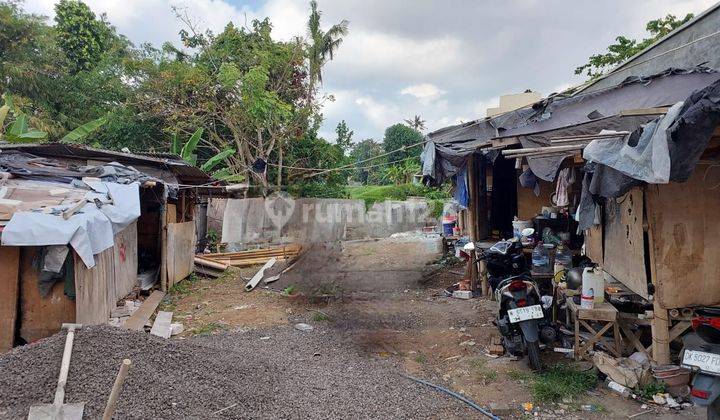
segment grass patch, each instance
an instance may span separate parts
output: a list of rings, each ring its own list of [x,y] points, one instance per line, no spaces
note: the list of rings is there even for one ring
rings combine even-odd
[[[581,395],[595,387],[597,382],[597,377],[594,370],[585,371],[581,371],[574,369],[567,365],[557,364],[544,372],[533,375],[532,386],[534,400],[537,402],[554,402],[562,400],[564,398],[573,398]]]
[[[492,382],[496,380],[498,376],[498,372],[494,370],[487,367],[487,360],[480,358],[475,358],[470,361],[470,365],[473,370],[474,375],[476,380],[477,381],[483,384],[487,384]]]
[[[194,285],[199,279],[195,273],[191,273],[189,277],[173,285],[169,290],[169,295],[176,295],[185,296],[191,292]]]
[[[190,331],[192,335],[196,335],[200,336],[205,335],[210,335],[215,332],[225,330],[226,326],[222,324],[214,322],[210,322],[210,323],[199,326],[194,328]]]
[[[426,357],[422,354],[417,354],[414,358],[415,362],[419,364],[423,364],[427,361]]]
[[[532,390],[533,396],[533,400],[538,403],[543,403],[556,402],[566,398],[575,398],[594,388],[597,382],[597,377],[594,370],[586,371],[579,371],[567,365],[562,364],[558,364],[540,373],[529,372],[513,369],[508,371],[507,375],[510,379],[518,381],[528,385]]]
[[[441,207],[443,199],[450,198],[449,194],[445,189],[435,188],[431,188],[420,185],[408,184],[403,184],[399,185],[371,185],[351,187],[346,187],[350,198],[364,200],[368,208],[377,202],[383,202],[389,200],[396,200],[403,201],[412,196],[424,197],[430,200],[436,200],[440,202]],[[431,208],[433,211],[437,210],[437,205],[433,204]],[[443,211],[440,206],[440,213]]]
[[[297,287],[294,285],[289,285],[282,290],[282,294],[289,296],[295,294],[297,291]]]
[[[316,322],[320,322],[329,321],[330,317],[326,314],[322,312],[315,312],[312,318],[312,320]]]

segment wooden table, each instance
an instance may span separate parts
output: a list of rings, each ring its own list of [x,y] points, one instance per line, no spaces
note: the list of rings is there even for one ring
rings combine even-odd
[[[595,304],[593,309],[585,309],[574,303],[571,297],[567,301],[567,307],[574,321],[575,335],[574,351],[576,361],[587,357],[589,352],[596,343],[603,343],[608,351],[617,357],[621,357],[622,347],[622,342],[618,320],[618,312],[616,308],[607,302]],[[612,328],[614,341],[613,346],[605,342],[604,334]],[[591,337],[581,346],[581,328],[590,333]],[[597,331],[591,324],[595,322],[603,326]]]

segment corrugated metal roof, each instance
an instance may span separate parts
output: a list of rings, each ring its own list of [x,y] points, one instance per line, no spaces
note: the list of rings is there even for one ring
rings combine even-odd
[[[57,158],[62,157],[110,161],[116,161],[123,164],[152,166],[172,172],[182,184],[202,185],[212,181],[210,176],[198,168],[191,165],[174,155],[170,157],[152,156],[99,149],[83,145],[56,143],[44,143],[40,144],[0,144],[0,150],[19,150],[39,156]]]

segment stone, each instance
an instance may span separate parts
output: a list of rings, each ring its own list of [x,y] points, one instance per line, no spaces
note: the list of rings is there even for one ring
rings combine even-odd
[[[470,291],[466,291],[456,290],[458,291],[454,291],[452,297],[455,298],[460,299],[467,300],[472,298],[472,292]]]
[[[311,325],[304,323],[299,323],[294,326],[297,330],[309,332],[309,331],[313,331],[314,327]]]
[[[181,323],[171,323],[171,336],[177,335],[182,333],[184,330],[184,325]]]
[[[514,410],[506,403],[500,402],[491,402],[489,405],[490,412],[494,415],[503,418],[509,417],[513,414]]]

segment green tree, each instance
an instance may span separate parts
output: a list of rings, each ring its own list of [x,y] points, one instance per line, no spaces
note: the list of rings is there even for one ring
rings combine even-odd
[[[180,54],[168,45],[163,51],[153,52],[138,64],[137,75],[140,82],[140,95],[148,99],[141,103],[142,112],[160,119],[166,131],[190,135],[198,126],[205,127],[206,134],[200,142],[214,154],[230,148],[237,150],[236,154],[227,158],[228,166],[233,173],[243,173],[265,187],[269,186],[267,166],[270,156],[274,156],[279,166],[283,164],[283,146],[303,135],[314,109],[300,105],[305,94],[303,84],[305,77],[302,45],[275,41],[271,38],[271,26],[269,20],[253,21],[251,30],[228,24],[223,32],[217,35],[190,29],[192,36],[181,34],[185,43],[196,49],[194,53]],[[283,174],[277,169],[276,179],[279,184]]]
[[[350,130],[345,120],[342,120],[336,127],[335,131],[337,136],[336,139],[336,145],[344,152],[342,153],[346,153],[351,149],[352,145],[352,138],[354,131]]]
[[[575,74],[579,75],[584,73],[591,78],[599,77],[614,66],[621,63],[653,44],[673,30],[692,19],[695,16],[690,12],[682,20],[669,13],[665,18],[661,18],[650,21],[646,24],[646,29],[651,36],[640,41],[622,36],[618,36],[615,43],[607,47],[608,53],[596,54],[590,56],[587,63],[575,69]]]
[[[411,157],[419,157],[422,150],[422,145],[417,143],[423,142],[423,137],[421,133],[405,125],[398,123],[386,129],[384,137],[383,146],[386,152],[391,152],[387,158],[390,163]]]
[[[387,159],[383,158],[372,159],[383,154],[384,150],[382,144],[372,139],[365,139],[353,145],[352,149],[349,155],[351,162],[355,163],[356,169],[353,171],[352,178],[356,181],[366,184],[379,184],[383,179],[381,166],[370,166],[383,163]]]
[[[321,27],[321,16],[322,12],[318,10],[318,6],[317,1],[311,0],[310,4],[311,8],[311,12],[307,24],[308,28],[309,44],[307,52],[307,56],[309,63],[309,72],[310,76],[309,87],[310,95],[313,95],[315,84],[317,82],[322,83],[322,68],[328,60],[332,60],[343,41],[343,37],[348,34],[349,23],[347,20],[343,20],[339,23],[332,26],[325,32]]]
[[[104,54],[109,50],[112,36],[112,31],[104,21],[96,19],[95,15],[85,3],[77,0],[61,0],[55,7],[55,17],[57,36],[57,43],[72,64],[73,71],[88,70],[100,62]]]

